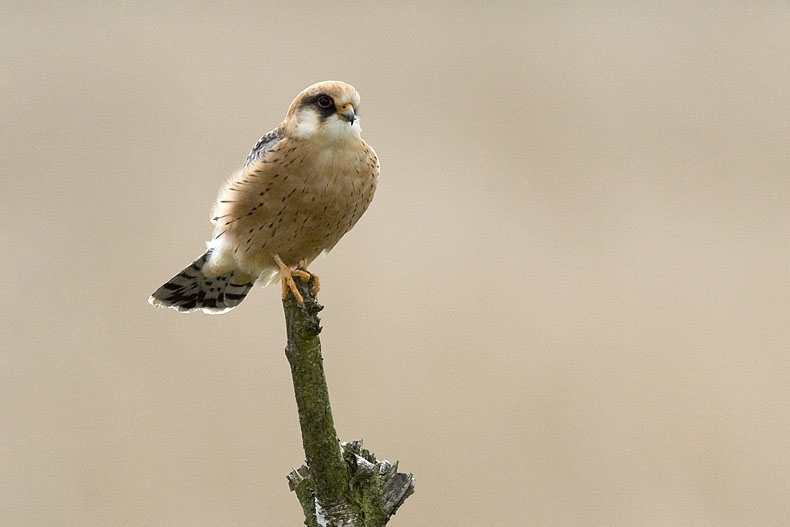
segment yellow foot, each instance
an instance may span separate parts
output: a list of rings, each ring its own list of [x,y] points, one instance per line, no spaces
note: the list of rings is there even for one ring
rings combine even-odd
[[[320,280],[318,276],[312,273],[308,273],[313,279],[313,285],[311,291],[314,297],[317,297],[317,295],[320,290]],[[307,271],[307,265],[306,260],[300,260],[298,267],[298,271],[299,270]]]
[[[295,276],[307,282],[311,277],[315,278],[317,285],[317,277],[302,269],[292,269],[283,262],[279,255],[274,255],[274,259],[280,269],[282,284],[282,298],[284,301],[287,297],[290,290],[299,305],[304,307],[304,300],[295,283],[293,277]],[[317,291],[317,287],[313,286],[313,291],[314,295]],[[305,262],[300,262],[300,265]]]

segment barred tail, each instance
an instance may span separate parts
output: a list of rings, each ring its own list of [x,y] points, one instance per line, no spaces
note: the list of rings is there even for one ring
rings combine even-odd
[[[156,306],[173,308],[180,312],[188,312],[200,310],[206,313],[219,314],[226,312],[235,307],[245,298],[255,282],[255,278],[250,279],[249,275],[245,274],[240,271],[231,271],[223,274],[207,277],[202,271],[211,251],[208,251],[158,289],[149,298],[149,303]]]

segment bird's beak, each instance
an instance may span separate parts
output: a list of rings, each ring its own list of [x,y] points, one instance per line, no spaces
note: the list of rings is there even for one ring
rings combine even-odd
[[[353,126],[356,117],[353,105],[349,103],[343,106],[341,111],[338,112],[341,117],[346,120]]]

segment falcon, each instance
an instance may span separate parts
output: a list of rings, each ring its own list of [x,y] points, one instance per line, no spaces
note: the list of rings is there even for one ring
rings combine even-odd
[[[172,308],[181,312],[201,311],[214,314],[224,313],[236,307],[246,296],[256,282],[266,285],[280,277],[283,285],[283,300],[291,292],[301,305],[304,301],[293,280],[293,276],[309,277],[306,268],[319,254],[330,251],[357,222],[368,207],[374,195],[379,174],[378,159],[373,149],[362,139],[358,116],[359,94],[351,85],[338,81],[326,81],[309,86],[293,100],[282,123],[262,137],[253,148],[242,167],[232,175],[220,190],[212,215],[214,230],[205,252],[151,295],[149,301],[152,305]]]

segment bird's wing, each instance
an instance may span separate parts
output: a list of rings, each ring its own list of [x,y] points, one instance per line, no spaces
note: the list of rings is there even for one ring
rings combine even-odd
[[[280,141],[284,138],[284,131],[281,125],[274,129],[262,136],[252,149],[247,158],[244,164],[245,168],[260,158],[262,154],[270,150]]]

